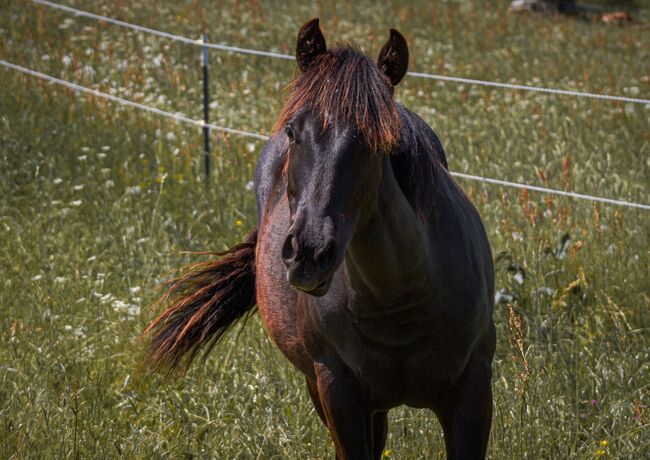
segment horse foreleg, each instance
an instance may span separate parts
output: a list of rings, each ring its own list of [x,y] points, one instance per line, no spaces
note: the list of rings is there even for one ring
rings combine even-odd
[[[327,421],[325,415],[320,399],[320,397],[318,393],[317,382],[307,376],[306,380],[308,391],[314,407],[319,417],[323,422],[323,423],[327,425]]]
[[[314,367],[317,378],[317,391],[323,410],[326,422],[336,448],[337,460],[372,460],[372,416],[364,405],[362,396],[355,382],[347,376],[343,369],[333,366],[317,363]]]
[[[373,447],[373,458],[376,460],[381,460],[387,436],[387,412],[385,411],[374,413],[372,419]]]
[[[457,385],[452,391],[449,401],[442,410],[436,412],[443,428],[448,460],[454,460],[485,459],[490,431],[492,415],[492,395],[490,362],[479,358],[470,360],[464,373]]]

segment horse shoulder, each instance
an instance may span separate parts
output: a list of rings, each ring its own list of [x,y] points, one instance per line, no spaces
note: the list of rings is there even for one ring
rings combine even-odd
[[[286,160],[287,149],[286,140],[282,134],[276,134],[270,138],[262,150],[256,165],[254,177],[254,181],[256,200],[258,212],[258,222],[262,224],[262,219],[268,205],[270,197],[280,195],[278,188],[282,186],[282,173]]]

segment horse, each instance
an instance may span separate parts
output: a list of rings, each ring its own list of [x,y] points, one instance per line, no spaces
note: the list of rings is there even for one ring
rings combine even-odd
[[[448,459],[478,459],[486,455],[492,416],[491,366],[497,338],[492,317],[494,301],[494,270],[490,246],[479,214],[449,173],[441,141],[420,117],[393,100],[394,89],[407,73],[409,48],[403,36],[393,28],[375,63],[351,44],[328,48],[317,18],[301,26],[296,45],[297,73],[272,135],[260,154],[255,173],[255,190],[259,224],[244,241],[214,260],[196,264],[170,283],[162,301],[167,308],[144,332],[149,336],[148,357],[151,362],[172,369],[182,363],[189,364],[199,351],[208,352],[236,320],[253,313],[256,304],[272,341],[305,377],[308,392],[318,415],[330,431],[337,459],[381,459],[387,436],[387,412],[400,405],[431,409],[441,422]]]

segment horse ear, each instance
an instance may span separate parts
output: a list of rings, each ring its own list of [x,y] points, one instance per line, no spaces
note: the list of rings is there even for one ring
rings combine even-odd
[[[400,32],[394,29],[390,29],[390,36],[388,40],[383,46],[378,57],[377,64],[379,68],[390,80],[394,87],[400,82],[407,72],[409,55],[407,42]]]
[[[304,72],[312,65],[318,56],[326,52],[327,48],[325,39],[319,27],[319,18],[314,18],[303,25],[298,34],[296,49],[296,58],[299,68]]]

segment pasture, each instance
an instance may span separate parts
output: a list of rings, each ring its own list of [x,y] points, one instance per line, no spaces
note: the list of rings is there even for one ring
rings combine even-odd
[[[198,259],[187,251],[221,251],[238,242],[257,222],[251,183],[255,162],[264,141],[212,132],[213,173],[206,182],[202,168],[202,136],[198,128],[66,89],[5,68],[0,70],[0,458],[133,458],[306,459],[333,458],[330,437],[313,410],[302,377],[270,342],[257,314],[233,329],[203,363],[197,363],[182,377],[151,374],[141,367],[142,332],[155,313],[147,308],[159,296],[158,285],[175,269]],[[457,179],[482,214],[495,258],[498,298],[494,312],[499,341],[493,367],[495,401],[489,458],[642,458],[650,452],[650,213],[646,210],[603,204]],[[650,97],[650,33],[645,2],[637,13],[641,23],[615,28],[568,19],[507,15],[507,3],[446,1],[331,2],[223,1],[96,2],[73,0],[67,5],[195,39],[205,30],[212,42],[291,54],[299,26],[317,15],[327,37],[356,42],[374,57],[394,26],[409,41],[413,71],[642,98]],[[424,118],[443,141],[451,170],[646,204],[650,203],[650,108],[646,105],[491,88],[408,77],[396,88],[395,98]],[[25,1],[0,0],[0,59],[193,119],[202,119],[200,48],[74,16]],[[268,135],[284,101],[283,89],[295,75],[295,61],[210,51],[211,122]],[[386,459],[445,458],[442,431],[430,412],[401,408],[390,413]]]

